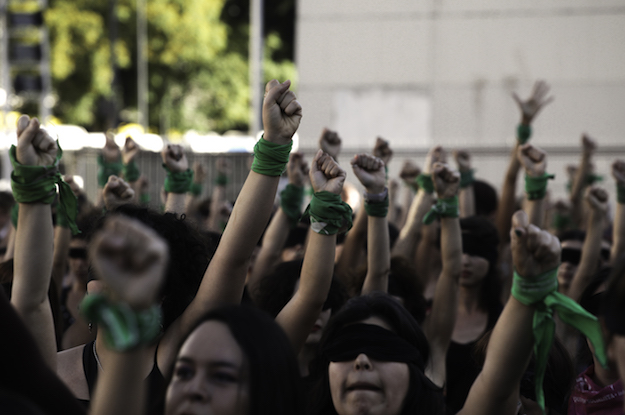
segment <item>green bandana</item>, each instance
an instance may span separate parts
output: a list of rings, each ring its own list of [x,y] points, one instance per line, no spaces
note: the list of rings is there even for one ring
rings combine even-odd
[[[622,184],[617,182],[617,202],[621,204],[624,204],[625,202],[625,184]]]
[[[138,180],[140,176],[140,172],[134,160],[128,164],[124,164],[122,168],[122,174],[125,181],[129,183],[134,182]]]
[[[472,169],[466,172],[460,172],[460,188],[465,188],[472,185],[475,181],[474,176],[474,170]]]
[[[58,169],[58,165],[63,153],[57,141],[58,152],[54,164],[50,166],[29,166],[20,164],[16,158],[16,147],[12,146],[10,150],[10,159],[14,170],[11,175],[11,182],[13,191],[13,195],[17,203],[38,203],[51,204],[55,199],[57,192],[56,188],[58,184],[59,196],[58,214],[65,217],[73,234],[81,233],[76,225],[77,209],[77,200],[71,188],[63,179]]]
[[[554,212],[553,217],[553,228],[557,230],[559,232],[567,229],[572,223],[571,217],[568,215],[563,215],[557,212]]]
[[[547,187],[547,181],[550,179],[554,179],[556,175],[550,175],[545,173],[540,177],[532,177],[526,174],[525,177],[525,189],[527,196],[528,200],[537,200],[545,198]]]
[[[190,187],[189,192],[196,197],[201,195],[203,187],[201,183],[192,183]]]
[[[436,203],[432,207],[430,211],[424,216],[423,221],[424,224],[428,225],[434,222],[437,218],[439,219],[443,217],[458,218],[459,214],[458,197],[454,195],[454,197],[446,199],[438,199]]]
[[[511,293],[519,302],[528,306],[532,305],[536,308],[533,321],[534,351],[536,362],[535,375],[536,400],[544,414],[545,402],[543,387],[543,381],[550,349],[553,341],[555,329],[554,312],[557,312],[560,319],[567,324],[577,329],[589,339],[594,347],[596,356],[602,366],[606,367],[607,359],[600,326],[596,317],[589,313],[573,300],[557,291],[557,275],[558,267],[543,274],[532,280],[525,279],[515,271]]]
[[[591,185],[597,182],[602,181],[603,181],[603,176],[599,175],[592,174],[588,174],[585,179],[585,183],[588,185]]]
[[[148,205],[151,200],[150,194],[148,193],[141,193],[139,197],[140,204],[143,205]]]
[[[288,219],[290,228],[296,227],[301,217],[301,207],[304,197],[304,187],[296,186],[292,184],[288,184],[280,194],[280,198],[281,208]]]
[[[215,184],[219,186],[226,186],[228,183],[228,176],[225,174],[218,174],[215,180]]]
[[[175,193],[179,194],[186,193],[190,190],[194,175],[193,170],[189,169],[183,172],[171,172],[164,163],[163,167],[167,172],[164,185],[165,191],[169,193]]]
[[[103,329],[104,339],[108,347],[117,351],[123,351],[132,349],[138,346],[152,343],[159,335],[161,331],[161,310],[159,306],[155,305],[146,310],[136,311],[126,304],[122,303],[112,303],[102,294],[89,294],[84,297],[80,307],[81,313],[86,316],[88,320],[96,323]]]
[[[107,162],[102,155],[99,155],[97,159],[98,164],[99,168],[98,175],[98,183],[99,187],[103,188],[106,184],[109,176],[114,175],[118,176],[123,168],[123,164],[120,157],[119,161],[113,162]]]
[[[531,136],[532,133],[532,129],[530,125],[519,124],[517,128],[517,139],[520,144],[524,144],[528,141]]]
[[[431,175],[427,174],[420,174],[416,179],[417,185],[418,183],[419,188],[423,189],[426,193],[431,194],[434,192],[434,187]]]
[[[365,210],[368,216],[381,217],[386,217],[388,213],[389,203],[388,193],[386,197],[383,201],[377,202],[365,201]]]
[[[284,145],[277,144],[267,141],[262,136],[261,138],[254,147],[254,159],[251,170],[259,174],[270,176],[281,176],[286,169],[290,153],[293,143],[292,141]]]
[[[342,201],[340,195],[325,191],[314,193],[310,203],[301,218],[310,217],[311,228],[314,232],[326,235],[332,235],[348,231],[352,226],[352,209],[348,204]]]

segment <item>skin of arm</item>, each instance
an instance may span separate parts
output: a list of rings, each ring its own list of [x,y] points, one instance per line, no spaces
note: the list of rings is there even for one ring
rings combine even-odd
[[[204,166],[199,162],[196,161],[193,165],[193,173],[194,171],[193,180],[193,184],[201,186],[204,182],[205,176]],[[191,192],[187,192],[185,200],[185,211],[187,216],[191,216],[195,203],[199,196],[197,196]],[[139,194],[138,189],[135,193]]]
[[[455,323],[457,306],[458,284],[462,269],[462,239],[459,218],[442,217],[441,222],[441,242],[442,270],[437,283],[434,298],[432,311],[424,323],[424,330],[431,348],[431,356],[425,373],[432,382],[441,387],[445,385],[446,373],[446,355]],[[460,175],[446,164],[438,163],[434,166],[433,177],[438,198],[446,199],[456,196],[459,190]]]
[[[15,237],[16,231],[12,224],[11,227],[9,231],[9,235],[7,245],[7,247],[3,260],[6,261],[11,259],[14,258],[15,242]]]
[[[221,233],[222,230],[220,224],[222,218],[221,209],[226,199],[226,186],[222,184],[215,184],[212,191],[209,217],[207,221],[207,226],[210,231]],[[218,175],[228,175],[229,171],[229,166],[226,160],[222,158],[217,160],[216,166]]]
[[[526,143],[518,148],[517,156],[519,161],[524,168],[527,176],[534,177],[542,177],[546,171],[547,159],[546,154],[543,150],[528,143]],[[545,198],[540,199],[530,200],[526,200],[526,208],[530,223],[540,228],[544,227],[544,223],[546,204]]]
[[[586,134],[582,135],[582,155],[581,162],[577,170],[572,184],[570,196],[571,206],[571,214],[573,222],[577,226],[582,227],[582,221],[583,209],[582,205],[584,192],[583,191],[586,184],[586,178],[592,171],[592,156],[597,147],[596,141]]]
[[[61,295],[62,282],[67,266],[67,257],[69,250],[69,246],[71,238],[71,229],[57,226],[54,229],[54,238],[53,247],[54,245],[52,276],[58,289],[57,293],[60,298]]]
[[[300,285],[294,296],[280,312],[276,318],[276,322],[282,327],[294,348],[295,353],[299,353],[305,343],[310,332],[321,312],[328,295],[334,270],[334,259],[336,243],[336,235],[324,235],[313,231],[309,233],[300,279]],[[337,195],[341,193],[346,176],[346,172],[327,154],[319,150],[312,162],[310,172],[311,183],[315,192],[327,191]]]
[[[48,290],[52,270],[54,234],[50,204],[38,203],[20,203],[18,225],[15,240],[14,275],[11,302],[20,316],[35,338],[44,359],[52,371],[56,369],[56,341],[53,319],[48,296]],[[18,144],[16,153],[18,162],[24,165],[45,166],[53,164],[58,150],[56,143],[48,133],[41,129],[37,119],[30,120],[28,116],[22,116],[18,121]]]
[[[613,243],[611,251],[611,262],[613,262],[621,255],[625,252],[625,208],[623,203],[617,203],[613,224]],[[619,186],[625,187],[625,161],[621,160],[616,160],[612,165],[612,175]]]
[[[482,370],[472,387],[460,415],[511,415],[516,414],[520,383],[533,349],[533,334],[532,325],[535,308],[521,303],[511,296],[494,328],[488,347],[485,362]],[[558,266],[560,259],[560,244],[556,237],[530,224],[527,216],[523,211],[515,212],[511,234],[511,240],[514,265],[518,272],[528,280]]]
[[[172,173],[179,173],[187,171],[189,167],[188,161],[181,146],[168,144],[161,153],[163,162]],[[166,212],[174,213],[181,216],[186,210],[186,192],[182,193],[176,193],[168,192],[165,207]]]
[[[473,216],[475,215],[475,198],[472,184],[465,187],[461,187],[459,193],[459,201],[460,217],[463,218]],[[455,159],[460,173],[465,173],[470,172],[471,168],[470,153],[461,149],[453,153]]]
[[[218,247],[206,271],[196,296],[180,317],[172,324],[159,343],[157,360],[159,367],[165,376],[174,361],[179,343],[206,311],[224,304],[237,304],[241,301],[249,260],[270,216],[279,177],[262,175],[251,170],[240,193]],[[264,139],[277,144],[289,144],[302,116],[302,109],[293,92],[289,91],[290,80],[283,83],[273,80],[266,85],[266,94],[263,106],[263,123],[265,127]]]
[[[343,243],[343,248],[336,264],[336,276],[347,289],[350,296],[354,296],[358,295],[360,282],[356,282],[353,277],[353,270],[357,268],[361,259],[368,231],[368,217],[365,212],[364,207],[364,202],[363,200],[353,222],[353,227],[347,234]]]

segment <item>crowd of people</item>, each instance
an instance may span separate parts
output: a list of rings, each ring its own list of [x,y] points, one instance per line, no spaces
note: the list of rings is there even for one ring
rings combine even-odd
[[[17,126],[17,145],[10,149],[12,194],[0,194],[0,246],[4,260],[0,265],[0,360],[0,414],[164,414],[168,415],[281,414],[463,414],[623,414],[625,362],[625,161],[615,160],[611,170],[618,191],[615,210],[606,190],[597,186],[591,158],[598,144],[588,136],[582,138],[581,162],[570,167],[569,199],[556,202],[549,199],[547,153],[530,142],[533,120],[552,99],[547,83],[538,81],[527,100],[514,95],[521,116],[500,195],[489,182],[475,178],[470,152],[433,147],[421,165],[407,161],[398,180],[387,176],[393,153],[389,142],[379,138],[371,152],[354,155],[348,167],[337,163],[342,143],[338,132],[323,129],[317,151],[310,163],[290,148],[304,111],[287,82],[270,81],[266,87],[262,113],[264,133],[256,145],[250,172],[231,209],[226,208],[227,163],[219,160],[210,198],[201,198],[206,167],[190,164],[183,147],[168,144],[161,154],[167,175],[163,188],[163,211],[147,208],[148,181],[136,166],[140,149],[130,137],[120,149],[109,136],[98,160],[98,200],[90,201],[75,180],[58,172],[63,150],[34,117],[20,116]],[[364,188],[362,202],[353,207],[346,203],[348,169]],[[524,193],[515,188],[520,171],[526,176]],[[276,200],[280,180],[289,181]]]

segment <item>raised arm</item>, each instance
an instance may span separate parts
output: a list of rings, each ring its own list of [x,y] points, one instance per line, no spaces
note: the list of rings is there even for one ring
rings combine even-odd
[[[460,174],[443,163],[434,164],[433,180],[438,199],[437,204],[428,215],[436,215],[440,218],[441,226],[441,244],[442,270],[437,283],[434,295],[432,312],[427,318],[424,324],[424,330],[431,349],[431,357],[425,373],[437,386],[444,386],[446,377],[446,355],[455,323],[457,311],[457,300],[459,281],[462,270],[462,240],[459,220],[458,197],[460,181]]]
[[[473,187],[473,170],[471,167],[471,160],[470,153],[465,150],[455,150],[453,155],[457,165],[461,180],[460,182],[459,201],[460,217],[463,218],[475,215],[475,197]]]
[[[311,220],[311,230],[305,252],[298,290],[276,318],[277,323],[283,328],[291,342],[296,354],[302,349],[310,332],[321,312],[328,295],[334,270],[334,259],[337,233],[346,231],[351,224],[351,209],[346,203],[342,202],[340,196],[346,176],[345,171],[327,154],[319,150],[312,162],[310,170],[310,178],[314,193],[310,206],[306,211]]]
[[[319,149],[331,156],[335,161],[337,160],[341,150],[342,142],[341,138],[336,131],[331,130],[327,128],[324,128],[320,136],[319,141]]]
[[[617,204],[613,224],[613,242],[611,252],[611,262],[614,262],[618,258],[625,253],[625,161],[621,160],[616,160],[612,165],[612,174],[616,182],[617,192]]]
[[[113,175],[118,176],[122,173],[123,164],[120,148],[115,142],[113,131],[108,131],[105,135],[106,138],[105,145],[102,149],[100,154],[98,157],[98,185],[99,189],[95,206],[102,207],[104,202],[103,197],[103,190],[108,180],[109,176]]]
[[[592,173],[593,169],[592,162],[592,157],[597,148],[597,144],[596,141],[586,134],[583,134],[581,139],[582,143],[582,155],[581,162],[576,171],[574,179],[571,188],[570,198],[572,211],[571,214],[574,225],[581,228],[583,227],[583,200],[584,190],[588,183],[588,179]]]
[[[367,154],[357,154],[351,162],[354,173],[360,182],[365,188],[365,200],[364,211],[360,214],[365,214],[367,218],[367,272],[361,293],[365,295],[375,291],[387,292],[388,288],[388,278],[390,271],[390,247],[388,225],[386,217],[389,206],[389,200],[388,190],[385,185],[385,164],[380,158]]]
[[[297,129],[302,115],[302,109],[293,92],[289,91],[290,80],[283,83],[273,80],[267,84],[263,108],[264,137],[257,144],[255,151],[255,161],[238,197],[228,224],[221,238],[220,243],[207,269],[196,296],[178,320],[172,324],[159,344],[158,355],[158,364],[160,369],[169,368],[175,357],[179,342],[189,332],[196,322],[206,311],[223,304],[236,304],[241,301],[249,260],[270,216],[279,179],[287,163],[293,136]]]
[[[108,180],[102,191],[102,196],[105,208],[109,211],[115,210],[118,206],[135,202],[135,194],[130,184],[116,176],[109,176]]]
[[[193,178],[193,172],[189,167],[188,161],[183,149],[180,145],[173,145],[169,144],[161,152],[163,164],[167,172],[164,188],[167,193],[167,199],[165,205],[165,211],[181,215],[186,212],[186,193],[190,190]]]
[[[230,170],[230,166],[227,159],[219,158],[216,163],[217,177],[213,187],[211,197],[210,214],[208,220],[208,229],[214,232],[222,233],[222,228],[221,223],[223,219],[222,208],[226,200],[226,186]]]
[[[138,204],[139,190],[138,186],[141,184],[138,182],[141,174],[136,163],[136,158],[140,151],[140,148],[132,138],[128,136],[125,141],[124,145],[121,150],[122,161],[123,165],[122,170],[122,176],[129,185],[133,189],[135,197],[134,198],[133,203]]]
[[[517,156],[525,171],[526,210],[530,223],[540,228],[544,228],[544,222],[546,206],[545,195],[546,197],[547,180],[553,177],[546,174],[547,159],[546,154],[543,150],[528,143],[526,143],[518,148]]]
[[[203,164],[196,160],[193,165],[193,178],[192,183],[189,190],[186,195],[185,204],[185,211],[188,216],[192,215],[196,212],[191,211],[196,207],[196,202],[199,198],[201,196],[205,179],[206,174],[205,169]],[[221,180],[221,182],[227,181],[227,175],[225,178],[218,175],[218,180]]]

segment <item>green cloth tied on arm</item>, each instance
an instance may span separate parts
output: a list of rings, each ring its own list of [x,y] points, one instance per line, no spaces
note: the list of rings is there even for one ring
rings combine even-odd
[[[332,235],[347,232],[352,226],[352,209],[348,204],[342,201],[340,195],[325,191],[314,193],[310,203],[301,218],[310,217],[311,228],[314,232],[326,235]]]
[[[58,169],[58,165],[63,153],[57,141],[58,150],[54,164],[49,166],[29,166],[20,164],[17,160],[16,155],[16,147],[12,146],[9,153],[13,169],[11,176],[11,183],[13,191],[13,195],[17,203],[39,203],[50,204],[55,200],[57,192],[57,184],[59,192],[59,202],[57,215],[64,216],[73,234],[81,233],[76,224],[77,210],[77,199],[71,188],[63,179]]]
[[[562,321],[578,330],[590,340],[595,350],[595,355],[602,366],[607,367],[607,358],[600,326],[597,318],[585,310],[577,303],[570,298],[557,292],[557,275],[558,267],[542,274],[531,280],[523,278],[515,270],[511,294],[522,304],[535,307],[533,322],[535,365],[535,383],[536,401],[545,413],[545,399],[543,389],[543,383],[549,352],[553,341],[555,330],[554,312],[557,312],[559,317]]]
[[[163,167],[167,172],[164,185],[165,191],[169,193],[175,193],[179,194],[186,193],[190,190],[193,179],[194,173],[192,169],[188,169],[182,172],[171,172],[164,163]]]
[[[617,188],[617,202],[621,204],[625,204],[625,184],[617,183],[616,190]]]
[[[215,184],[219,186],[226,186],[228,183],[228,176],[225,174],[221,173],[219,174],[218,174],[215,180]]]
[[[140,177],[140,172],[135,161],[134,160],[129,163],[122,166],[122,174],[125,181],[129,183],[137,181]]]
[[[587,174],[585,180],[586,185],[591,185],[597,182],[602,181],[603,181],[604,177],[600,175],[591,174]]]
[[[525,189],[527,196],[528,200],[537,200],[545,198],[547,187],[547,181],[555,178],[555,175],[551,174],[544,173],[541,177],[532,177],[526,174],[525,177]]]
[[[304,198],[304,186],[296,186],[288,183],[284,190],[280,194],[280,202],[282,210],[288,219],[290,228],[295,228],[297,225],[301,217],[301,209]]]
[[[147,345],[153,343],[161,333],[161,310],[159,306],[155,305],[146,310],[136,311],[124,303],[111,303],[103,294],[89,294],[84,297],[80,307],[81,313],[86,316],[88,320],[96,323],[103,329],[104,339],[108,347],[117,351],[131,350],[141,345]]]
[[[119,161],[112,162],[108,162],[104,159],[103,155],[99,155],[97,159],[98,164],[99,168],[98,173],[98,183],[99,187],[103,188],[106,184],[109,176],[114,175],[119,176],[119,175],[123,168],[123,164],[120,157]]]
[[[148,193],[141,193],[139,197],[139,201],[141,205],[147,205],[150,203],[151,199],[150,194]]]
[[[386,217],[388,213],[389,203],[388,192],[386,196],[382,201],[377,202],[369,201],[365,201],[365,210],[368,216],[379,217]]]
[[[558,212],[554,212],[553,217],[553,227],[557,232],[563,231],[570,227],[571,224],[572,226],[572,220],[570,216],[561,214]]]
[[[254,159],[251,170],[259,174],[270,176],[281,176],[286,169],[293,143],[292,141],[287,144],[282,145],[270,142],[261,137],[254,147]]]
[[[530,125],[520,124],[519,124],[517,128],[517,140],[520,144],[524,144],[528,141],[531,136],[532,132],[532,129]]]
[[[426,193],[431,194],[434,192],[434,187],[431,175],[427,174],[420,174],[416,179],[417,185],[418,183],[419,188],[423,189]]]
[[[195,182],[191,184],[189,191],[192,195],[196,196],[196,197],[201,195],[203,187],[201,183],[195,183]]]
[[[424,216],[423,221],[424,224],[428,225],[434,222],[438,218],[447,217],[451,218],[455,218],[459,217],[459,211],[458,196],[453,196],[455,197],[444,199],[438,199],[436,203],[432,207],[428,213]]]
[[[473,185],[474,181],[475,181],[474,176],[474,169],[464,172],[460,172],[460,188],[465,188],[469,186]]]

